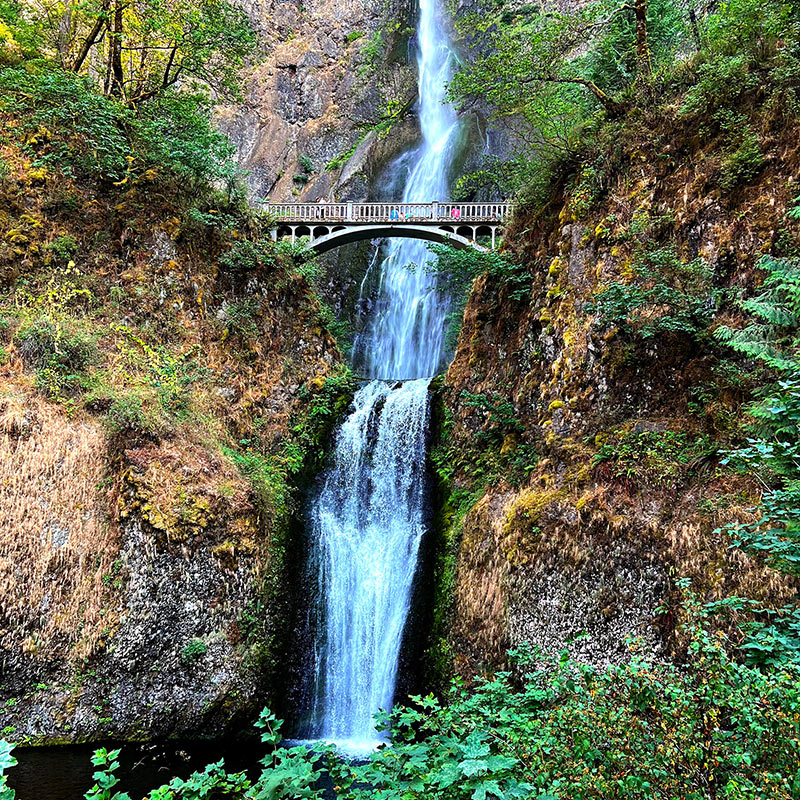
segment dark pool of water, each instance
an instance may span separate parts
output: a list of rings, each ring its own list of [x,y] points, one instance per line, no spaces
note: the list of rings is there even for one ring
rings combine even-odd
[[[128,792],[133,800],[140,800],[153,789],[167,782],[173,777],[187,778],[191,773],[223,758],[229,771],[258,771],[258,760],[264,756],[264,746],[257,742],[240,742],[228,740],[200,743],[129,744],[109,743],[102,745],[111,748],[123,748],[117,773],[121,783],[114,790]],[[86,792],[93,786],[91,756],[100,744],[36,748],[18,748],[13,752],[20,764],[8,771],[9,785],[16,790],[18,800],[81,800]]]

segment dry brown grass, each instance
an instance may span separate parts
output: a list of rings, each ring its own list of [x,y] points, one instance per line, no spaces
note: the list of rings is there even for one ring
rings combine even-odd
[[[110,588],[103,583],[103,576],[110,574],[119,551],[117,532],[109,517],[111,487],[105,485],[108,463],[106,439],[98,425],[87,418],[67,419],[61,410],[22,390],[0,397],[0,612],[0,641],[23,643],[23,649],[30,654],[65,656],[65,643],[73,659],[87,656],[114,631],[117,611]]]

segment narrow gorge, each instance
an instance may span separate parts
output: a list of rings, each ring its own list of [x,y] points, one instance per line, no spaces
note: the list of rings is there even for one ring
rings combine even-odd
[[[0,799],[5,800],[509,799],[790,798],[800,797],[800,550],[800,300],[800,11],[778,0],[661,0],[519,3],[502,0],[230,0],[0,1]]]

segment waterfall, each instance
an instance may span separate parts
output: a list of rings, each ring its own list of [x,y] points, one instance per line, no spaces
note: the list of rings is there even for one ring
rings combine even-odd
[[[401,643],[409,609],[420,544],[425,531],[426,490],[425,469],[429,413],[428,381],[442,366],[448,300],[436,287],[435,276],[425,267],[430,257],[424,242],[397,238],[386,245],[379,269],[376,301],[364,329],[354,342],[353,361],[359,371],[371,380],[355,394],[352,410],[335,435],[331,465],[324,471],[310,505],[311,563],[317,579],[315,665],[312,718],[307,735],[335,742],[350,752],[361,752],[378,744],[372,715],[393,705]],[[457,115],[444,103],[446,84],[451,77],[453,57],[433,0],[420,0],[418,35],[419,112],[422,141],[409,160],[412,165],[402,199],[411,202],[448,199],[448,172],[457,144]]]

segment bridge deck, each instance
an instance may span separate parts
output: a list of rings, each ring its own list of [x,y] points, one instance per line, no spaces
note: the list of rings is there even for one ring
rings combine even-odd
[[[509,217],[512,208],[510,203],[454,203],[450,202],[414,203],[325,203],[272,203],[265,205],[265,209],[272,213],[278,223],[314,224],[322,221],[350,225],[383,223],[442,224],[474,223],[488,225],[499,225]]]

